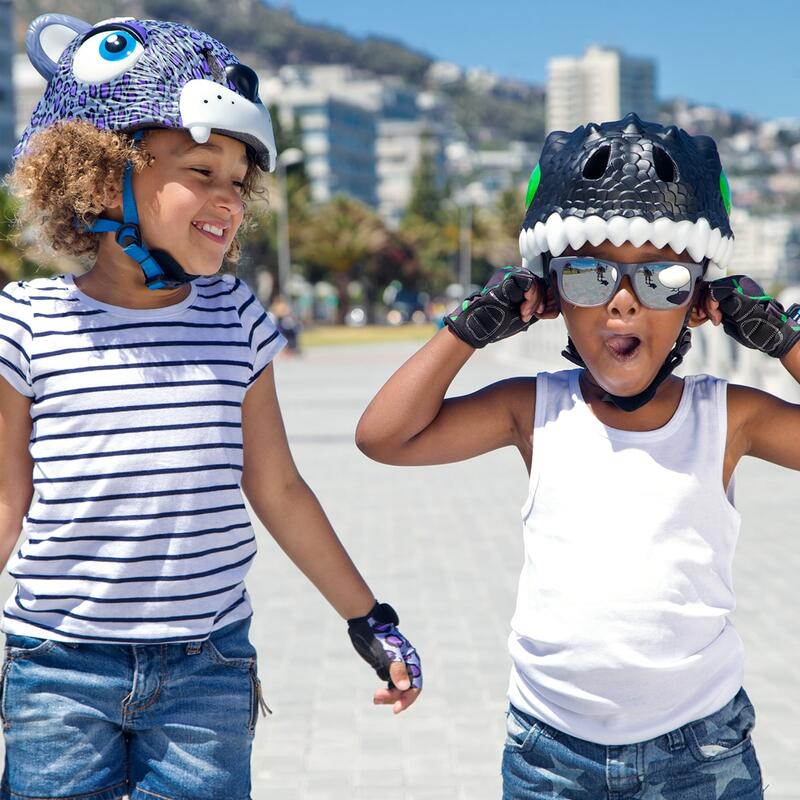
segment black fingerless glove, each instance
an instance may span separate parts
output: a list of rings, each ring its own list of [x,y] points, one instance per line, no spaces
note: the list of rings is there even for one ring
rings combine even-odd
[[[715,280],[709,284],[710,295],[719,302],[723,318],[723,326],[726,333],[746,347],[759,350],[773,357],[780,358],[787,354],[800,339],[800,305],[794,304],[786,309],[776,300],[770,296],[752,279],[742,274]]]
[[[495,271],[484,288],[465,299],[458,308],[445,317],[445,323],[457,337],[474,348],[481,348],[488,344],[508,337],[526,329],[537,320],[533,316],[529,322],[523,322],[520,316],[520,306],[524,299],[524,293],[539,279],[530,271],[523,268],[505,267]]]

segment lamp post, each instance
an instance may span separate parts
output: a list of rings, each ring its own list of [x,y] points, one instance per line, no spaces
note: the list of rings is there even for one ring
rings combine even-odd
[[[278,210],[278,292],[290,302],[288,281],[290,270],[289,216],[286,168],[303,161],[303,152],[297,148],[289,148],[278,155],[276,162],[276,173],[280,199]]]

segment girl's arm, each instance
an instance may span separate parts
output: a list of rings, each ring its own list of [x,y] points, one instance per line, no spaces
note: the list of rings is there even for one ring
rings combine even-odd
[[[11,387],[6,380],[0,378],[0,462],[0,568],[4,568],[21,532],[22,523],[30,505],[33,494],[32,471],[33,464],[29,451],[29,442],[31,433],[30,400]]]
[[[475,350],[448,328],[443,328],[387,381],[364,412],[357,428],[356,444],[365,454],[378,461],[399,465],[439,464],[462,460],[509,445],[516,445],[529,464],[533,418],[535,379],[530,378],[501,381],[467,396],[445,399],[445,395],[453,379]],[[504,308],[512,325],[527,324],[533,316],[552,318],[558,313],[538,282],[532,281],[532,286],[521,295],[521,304]],[[491,280],[480,296],[475,296],[473,305],[478,304],[492,285]],[[501,304],[504,299],[495,297],[493,301]]]
[[[244,458],[242,488],[255,513],[279,545],[343,618],[348,619],[366,615],[375,603],[375,598],[338,539],[319,502],[298,471],[290,452],[276,394],[273,368],[270,364],[247,392],[242,411]]]
[[[376,604],[375,598],[336,535],[319,502],[298,471],[289,449],[275,388],[273,366],[269,364],[248,391],[242,407],[244,454],[242,488],[254,512],[281,548],[343,618],[349,620],[366,617]],[[389,675],[394,687],[377,689],[374,696],[374,703],[393,705],[394,714],[402,711],[413,703],[421,690],[412,687],[403,661],[393,661],[389,666]]]

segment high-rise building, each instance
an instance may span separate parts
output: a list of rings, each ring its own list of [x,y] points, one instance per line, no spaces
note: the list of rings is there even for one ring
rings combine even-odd
[[[642,119],[653,120],[656,113],[656,65],[654,60],[627,56],[618,49],[590,46],[583,57],[557,57],[548,61],[547,112],[547,130],[571,130],[590,121],[598,123],[621,118],[630,112],[636,112]]]
[[[13,29],[13,9],[11,0],[0,0],[0,171],[5,172],[10,166],[12,152],[16,141],[15,136],[15,118],[14,89],[12,71],[12,63],[14,50]]]

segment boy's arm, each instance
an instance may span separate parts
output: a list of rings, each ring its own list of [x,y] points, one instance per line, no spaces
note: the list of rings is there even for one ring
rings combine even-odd
[[[281,548],[343,618],[348,620],[367,616],[375,604],[375,597],[353,563],[334,531],[319,502],[298,471],[289,449],[275,388],[273,367],[269,364],[247,392],[242,409],[242,421],[244,446],[242,488],[254,512]],[[394,711],[403,710],[415,700],[419,689],[408,689],[408,677],[403,663],[395,660],[389,668],[391,680],[399,688],[376,691],[376,702],[402,704]]]
[[[356,432],[357,447],[374,460],[397,465],[441,464],[462,460],[509,445],[516,445],[529,462],[533,421],[535,378],[504,380],[466,396],[444,399],[451,382],[476,349],[447,328],[443,328],[396,372],[379,391],[362,416]],[[521,296],[521,304],[506,310],[512,325],[524,329],[535,314],[539,318],[554,318],[557,314],[552,299],[547,297],[539,283],[535,282]]]
[[[708,319],[715,325],[723,325],[726,332],[745,346],[778,356],[789,373],[800,383],[800,342],[798,338],[797,305],[786,311],[747,276],[731,276],[713,282],[698,319]],[[765,392],[749,387],[730,385],[728,393],[729,432],[726,471],[729,475],[741,455],[750,455],[791,469],[800,470],[800,405],[790,403]]]
[[[729,396],[731,419],[738,417],[738,427],[742,434],[742,448],[744,454],[762,459],[790,469],[800,470],[800,405],[787,402],[768,393],[747,387],[731,386]],[[780,360],[790,374],[800,384],[800,342]]]
[[[32,461],[29,451],[29,443],[31,432],[30,399],[16,391],[6,380],[0,378],[0,462],[0,568],[4,568],[21,532],[22,522],[31,502],[33,493],[32,472]]]

